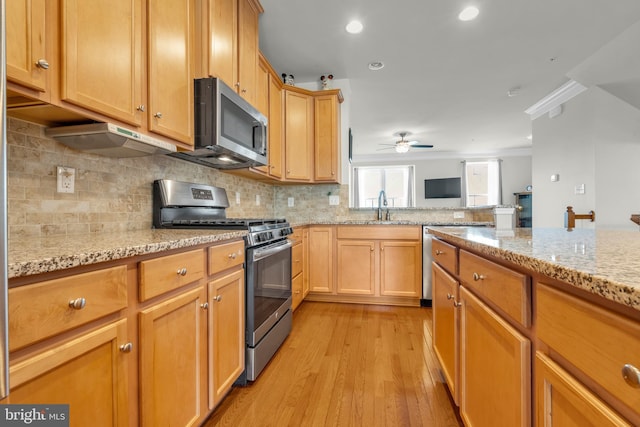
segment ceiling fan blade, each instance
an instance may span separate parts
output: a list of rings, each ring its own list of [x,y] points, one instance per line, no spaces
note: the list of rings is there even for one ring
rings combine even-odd
[[[376,150],[376,151],[380,151],[394,149],[394,146],[390,146],[390,147],[381,148]]]
[[[415,144],[419,144],[420,141],[416,140],[412,140],[410,141],[404,141],[408,144],[412,146],[417,145]]]
[[[433,148],[433,145],[426,145],[422,144],[418,145],[417,144],[415,145],[411,145],[412,148]]]

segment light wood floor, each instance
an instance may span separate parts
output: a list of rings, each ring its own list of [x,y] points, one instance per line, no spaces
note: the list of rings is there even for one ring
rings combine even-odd
[[[235,387],[203,426],[249,426],[253,427],[280,426],[408,426],[458,427],[462,426],[441,377],[431,343],[431,308],[422,308],[304,302],[294,313],[292,332],[276,355],[255,382],[245,387]]]

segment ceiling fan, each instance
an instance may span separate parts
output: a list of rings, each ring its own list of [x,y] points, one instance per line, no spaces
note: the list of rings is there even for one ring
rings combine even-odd
[[[389,146],[376,150],[379,151],[394,148],[396,152],[400,153],[404,153],[408,152],[412,148],[432,148],[434,145],[421,144],[416,140],[409,141],[404,138],[411,133],[407,132],[399,132],[394,135],[398,135],[401,139],[397,141],[393,144],[379,144]]]

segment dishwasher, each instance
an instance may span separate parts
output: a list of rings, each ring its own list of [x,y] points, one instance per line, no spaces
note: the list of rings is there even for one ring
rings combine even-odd
[[[423,225],[422,250],[423,273],[422,288],[422,293],[420,305],[424,307],[432,307],[432,270],[431,266],[433,261],[432,256],[432,240],[433,236],[428,231],[427,227]]]

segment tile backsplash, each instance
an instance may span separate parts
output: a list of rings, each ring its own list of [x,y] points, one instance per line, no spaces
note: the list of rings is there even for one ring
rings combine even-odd
[[[231,206],[227,211],[228,217],[274,217],[275,186],[233,175],[164,155],[118,159],[80,152],[67,147],[44,135],[44,127],[10,117],[7,123],[7,135],[8,225],[9,239],[17,239],[23,236],[45,236],[150,229],[152,220],[152,181],[162,178],[208,184],[226,188]],[[56,188],[56,176],[57,165],[75,168],[75,193],[57,193]],[[260,195],[260,205],[256,204],[256,195]],[[239,193],[240,203],[236,204],[236,193]]]

